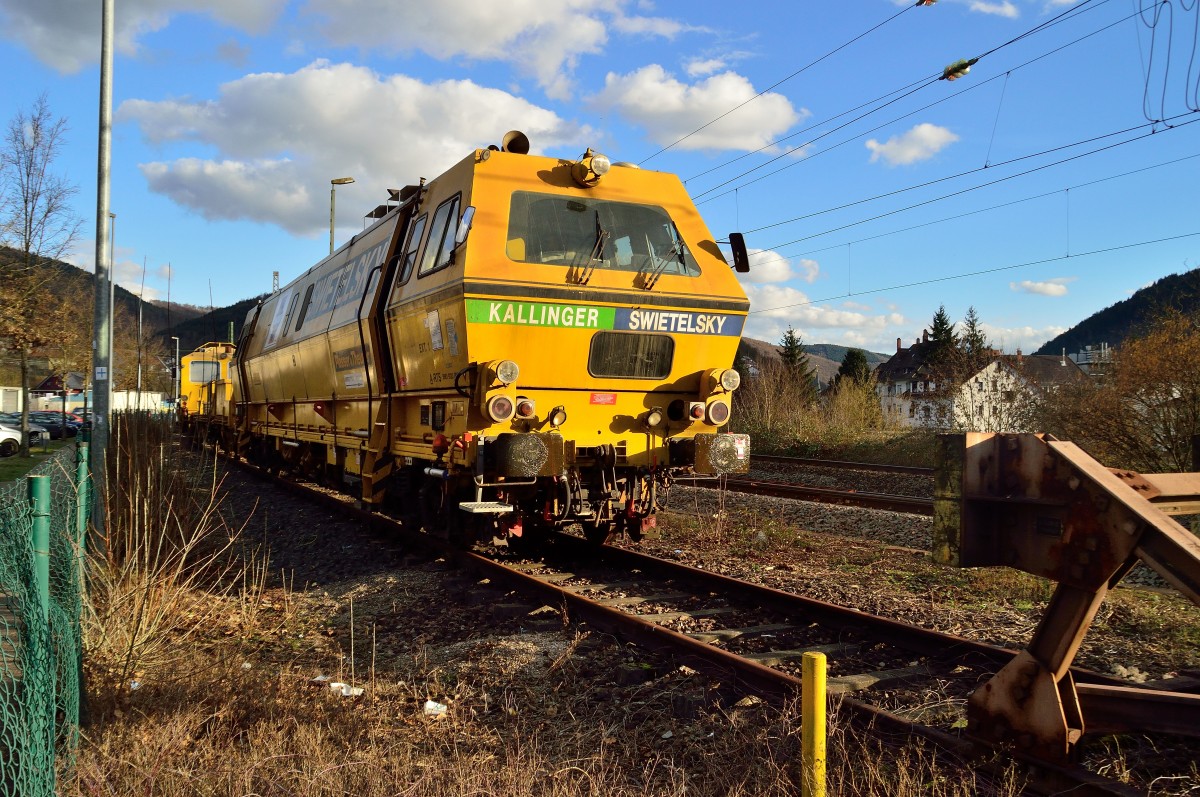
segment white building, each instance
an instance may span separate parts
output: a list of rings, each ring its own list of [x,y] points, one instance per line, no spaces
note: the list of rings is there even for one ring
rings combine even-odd
[[[994,355],[987,364],[958,384],[949,386],[949,392],[938,385],[926,361],[931,348],[926,331],[922,338],[906,349],[897,339],[897,354],[876,368],[877,390],[885,417],[900,426],[992,432],[1007,431],[1037,431],[1026,428],[1029,409],[1044,392],[1087,377],[1084,372],[1071,358],[1045,355]]]

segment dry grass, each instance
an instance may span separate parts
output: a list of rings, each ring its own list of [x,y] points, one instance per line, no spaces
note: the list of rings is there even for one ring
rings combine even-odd
[[[92,563],[98,600],[87,630],[93,723],[85,729],[75,768],[60,776],[60,793],[76,795],[242,795],[303,797],[333,795],[549,795],[792,795],[800,786],[799,715],[793,707],[780,711],[730,693],[696,673],[648,662],[657,676],[627,686],[613,675],[622,664],[643,662],[637,651],[561,628],[536,634],[492,621],[485,607],[460,607],[445,594],[441,574],[418,568],[384,571],[345,588],[295,589],[247,551],[221,506],[221,481],[209,463],[202,478],[175,484],[148,455],[123,467],[108,556]],[[1013,783],[987,784],[953,761],[944,766],[920,746],[880,747],[834,719],[829,748],[830,795],[1010,795],[1020,792]],[[359,697],[341,697],[313,678],[324,673],[364,689]],[[441,718],[425,716],[427,699],[448,707]],[[696,709],[676,717],[680,697]],[[138,435],[154,449],[153,435]]]

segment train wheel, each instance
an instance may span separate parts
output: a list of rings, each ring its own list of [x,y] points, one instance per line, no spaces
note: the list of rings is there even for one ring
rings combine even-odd
[[[590,542],[597,545],[602,545],[611,542],[617,535],[618,531],[612,520],[591,522],[586,521],[582,523],[582,528],[585,538]]]
[[[540,522],[540,516],[537,518],[526,516],[520,526],[521,533],[518,537],[510,533],[505,538],[507,547],[516,555],[528,558],[536,558],[544,553],[552,529],[550,525]]]

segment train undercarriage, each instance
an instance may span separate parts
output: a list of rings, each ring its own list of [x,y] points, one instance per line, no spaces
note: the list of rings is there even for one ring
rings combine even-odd
[[[184,425],[184,438],[194,445],[209,445],[231,458],[242,458],[273,475],[287,473],[354,496],[364,506],[393,514],[459,544],[498,543],[528,549],[538,546],[552,532],[576,525],[590,542],[602,544],[624,537],[636,542],[654,531],[661,503],[675,479],[682,475],[713,475],[745,469],[749,444],[746,435],[721,433],[674,441],[663,447],[665,463],[629,464],[623,448],[611,444],[579,449],[558,434],[509,434],[445,444],[434,459],[407,457],[391,451],[372,451],[370,443],[342,435],[342,446],[330,441],[303,439],[308,435],[250,434],[225,422],[220,416],[190,418]]]

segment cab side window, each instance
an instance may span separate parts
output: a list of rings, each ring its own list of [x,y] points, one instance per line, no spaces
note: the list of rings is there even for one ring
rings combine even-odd
[[[431,226],[429,240],[426,244],[418,274],[419,278],[448,265],[455,245],[455,237],[460,196],[455,196],[438,207],[435,212]]]
[[[414,222],[408,235],[406,251],[404,255],[402,269],[396,284],[402,284],[407,282],[411,275],[416,262],[418,252],[423,233],[428,219],[428,214],[421,216]]]

